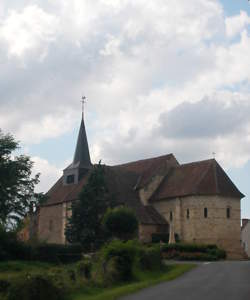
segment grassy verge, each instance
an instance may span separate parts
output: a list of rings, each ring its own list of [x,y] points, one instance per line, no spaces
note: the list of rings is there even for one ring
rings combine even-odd
[[[139,290],[156,284],[161,282],[168,281],[172,280],[176,278],[195,267],[195,265],[191,264],[185,265],[187,264],[182,264],[178,265],[173,265],[165,267],[164,270],[155,272],[143,272],[137,271],[136,274],[137,279],[136,282],[129,283],[114,287],[103,289],[93,288],[88,290],[84,289],[80,290],[72,295],[71,300],[114,300],[122,296],[130,294],[135,292]]]

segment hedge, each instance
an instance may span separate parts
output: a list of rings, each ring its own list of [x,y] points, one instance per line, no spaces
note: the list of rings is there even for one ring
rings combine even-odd
[[[162,246],[162,257],[166,259],[188,260],[214,260],[225,259],[226,257],[226,253],[224,250],[220,249],[215,245],[209,245],[189,244],[177,243],[175,244],[166,244]]]

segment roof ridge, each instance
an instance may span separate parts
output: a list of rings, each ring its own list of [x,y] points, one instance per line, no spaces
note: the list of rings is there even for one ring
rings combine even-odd
[[[113,165],[113,167],[115,166],[117,167],[124,166],[135,163],[148,161],[156,159],[163,158],[168,156],[172,156],[175,157],[173,153],[169,153],[169,154],[162,155],[154,157],[153,157],[142,159],[137,160],[125,163],[122,163],[117,165]]]
[[[212,159],[201,160],[199,161],[192,162],[181,164],[178,166],[180,167],[184,166],[193,165],[201,163],[204,163],[216,161],[216,160],[212,158]]]

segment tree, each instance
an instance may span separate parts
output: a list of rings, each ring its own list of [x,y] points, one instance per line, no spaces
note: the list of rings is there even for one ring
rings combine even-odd
[[[134,213],[131,209],[124,207],[117,207],[119,208],[115,208],[112,210],[108,210],[105,215],[104,218],[103,223],[104,225],[111,234],[111,235],[115,237],[123,240],[127,240],[133,237],[135,234],[138,228],[138,222],[136,217]]]
[[[6,229],[15,227],[23,218],[30,209],[32,207],[42,198],[41,195],[34,192],[35,185],[39,182],[39,174],[31,177],[33,163],[28,156],[22,155],[13,157],[13,152],[19,149],[19,143],[9,134],[3,134],[0,128],[0,225]]]
[[[102,220],[107,208],[115,206],[115,202],[108,190],[105,181],[105,167],[99,161],[99,165],[95,165],[89,176],[88,181],[79,196],[79,200],[72,203],[72,215],[68,219],[65,231],[67,241],[71,243],[81,243],[85,251],[92,251],[98,249],[106,239],[106,234],[102,225]]]

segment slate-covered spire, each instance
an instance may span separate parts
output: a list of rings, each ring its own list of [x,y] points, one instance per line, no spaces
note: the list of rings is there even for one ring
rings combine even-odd
[[[82,118],[79,132],[78,137],[76,148],[74,156],[73,165],[79,168],[85,168],[89,169],[92,166],[90,157],[88,144],[86,132],[85,128],[84,119],[82,115]]]

